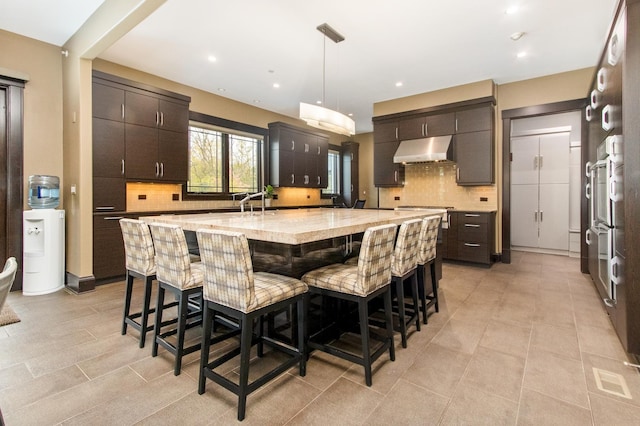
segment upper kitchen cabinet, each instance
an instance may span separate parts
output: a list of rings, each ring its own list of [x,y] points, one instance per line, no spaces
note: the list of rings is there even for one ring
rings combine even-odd
[[[374,185],[377,187],[395,187],[404,185],[404,165],[393,162],[393,157],[399,145],[399,122],[396,120],[381,122],[374,122]]]
[[[452,111],[451,113],[424,115],[413,117],[404,118],[399,121],[399,139],[404,140],[417,139],[427,137],[450,135],[454,133],[455,129],[455,115]]]
[[[93,89],[93,106],[94,128],[93,134],[94,158],[94,178],[113,178],[119,173],[122,178],[129,180],[184,182],[188,179],[188,143],[189,97],[100,72],[94,70]]]
[[[455,125],[456,131],[454,138],[454,157],[457,164],[456,181],[458,185],[489,185],[494,183],[494,109],[492,104],[484,106],[456,111]]]
[[[322,134],[311,132],[280,122],[269,123],[270,151],[271,155],[270,182],[273,186],[286,187],[326,188],[328,176],[328,137]]]

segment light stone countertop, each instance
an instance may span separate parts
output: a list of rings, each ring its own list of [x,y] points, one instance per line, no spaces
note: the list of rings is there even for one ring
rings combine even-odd
[[[330,208],[313,208],[311,209],[273,210],[266,211],[263,216],[262,211],[238,213],[214,213],[175,215],[145,216],[139,218],[147,223],[165,223],[179,225],[185,230],[195,231],[202,228],[218,229],[245,233],[247,239],[295,245],[364,232],[368,227],[393,223],[399,225],[406,220],[428,216],[435,214],[442,214],[443,210],[400,211],[388,210],[358,209]]]

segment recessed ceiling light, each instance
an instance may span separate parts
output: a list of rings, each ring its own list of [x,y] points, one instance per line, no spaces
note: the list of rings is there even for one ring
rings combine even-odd
[[[352,117],[353,115],[353,113],[348,113],[348,116]]]
[[[258,104],[262,101],[256,99],[252,101],[256,104]]]
[[[403,85],[403,83],[399,81],[400,82],[396,82],[395,85],[397,87],[402,87]]]
[[[513,5],[513,6],[508,7],[505,12],[506,14],[510,15],[514,14],[518,12],[518,7],[517,5]]]
[[[273,86],[275,88],[280,88],[280,84],[278,83],[274,83]]]
[[[216,62],[217,60],[217,58],[215,56],[211,55],[208,56],[208,61],[211,62]]]
[[[216,89],[220,92],[224,92],[227,90],[223,88],[221,88]]]
[[[316,103],[316,104],[321,105],[322,103],[322,101],[321,100],[317,100]]]
[[[523,32],[515,32],[511,34],[510,37],[511,40],[516,41],[523,37],[526,34]]]
[[[523,58],[527,56],[527,53],[524,51],[520,51],[522,52],[517,53],[517,58]]]

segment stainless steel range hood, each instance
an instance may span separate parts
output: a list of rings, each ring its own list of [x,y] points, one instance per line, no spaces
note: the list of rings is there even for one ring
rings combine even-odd
[[[408,163],[421,162],[444,161],[453,161],[452,150],[450,144],[452,139],[452,135],[445,136],[441,136],[401,141],[399,146],[393,158],[394,163]]]

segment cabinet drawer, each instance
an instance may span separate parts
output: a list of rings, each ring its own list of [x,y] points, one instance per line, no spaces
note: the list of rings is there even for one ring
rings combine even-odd
[[[487,224],[477,223],[471,223],[468,221],[462,221],[458,226],[458,239],[463,242],[480,243],[488,243],[488,233],[489,232]]]
[[[94,216],[93,243],[93,272],[96,280],[123,275],[126,274],[124,245],[119,220],[122,216],[116,215],[111,216]]]
[[[490,263],[490,255],[488,246],[486,243],[482,243],[459,241],[457,249],[458,250],[457,257],[458,260],[473,262],[483,263],[488,264]]]
[[[470,224],[489,224],[489,214],[483,213],[476,213],[470,212],[468,213],[456,213],[458,217],[458,224],[463,226],[465,223]]]

